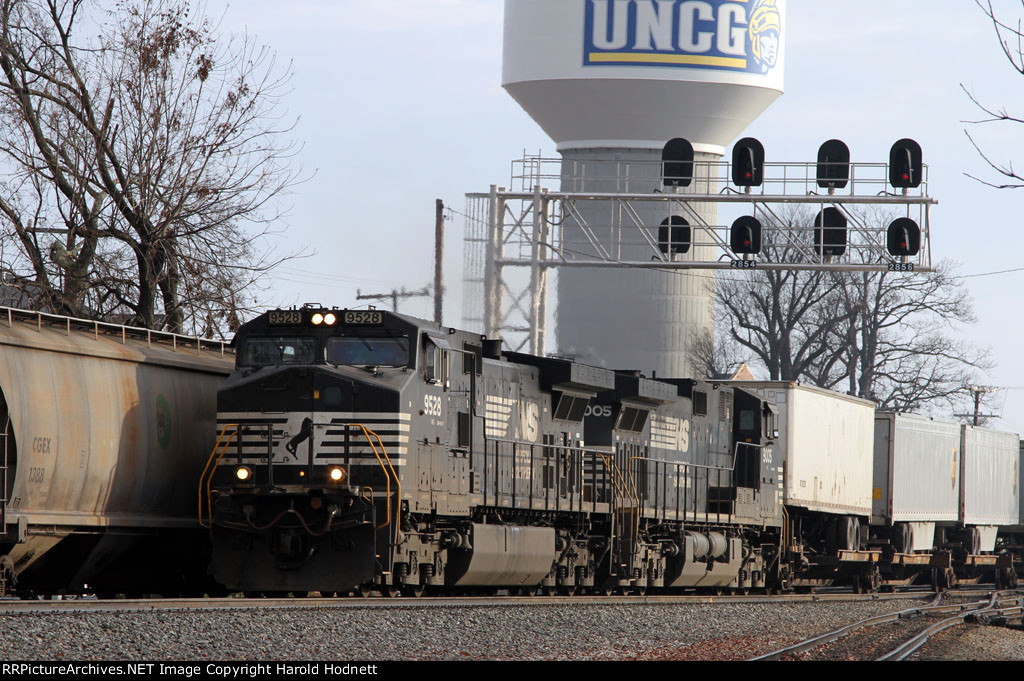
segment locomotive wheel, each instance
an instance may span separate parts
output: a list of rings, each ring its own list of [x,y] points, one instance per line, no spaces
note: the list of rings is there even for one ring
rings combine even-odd
[[[406,584],[403,588],[403,592],[405,596],[416,598],[422,597],[425,591],[425,584]]]
[[[559,595],[567,597],[571,597],[576,595],[578,588],[576,585],[563,585],[558,587],[558,591]]]
[[[401,592],[401,588],[397,586],[384,585],[380,587],[380,591],[383,596],[389,598],[394,598],[399,596]]]
[[[374,587],[373,583],[364,583],[366,584],[361,584],[355,588],[355,593],[359,596],[366,598],[371,597],[373,593]]]

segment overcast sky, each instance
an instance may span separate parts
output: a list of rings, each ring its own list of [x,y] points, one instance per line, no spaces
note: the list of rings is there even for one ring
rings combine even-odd
[[[434,198],[462,212],[465,194],[508,182],[510,161],[526,151],[555,156],[554,144],[500,87],[503,0],[209,0],[207,10],[226,32],[249,32],[276,52],[280,65],[292,65],[293,90],[283,103],[299,121],[293,134],[304,147],[296,159],[312,177],[286,198],[292,207],[277,246],[280,253],[303,247],[315,255],[283,265],[260,300],[269,306],[316,301],[326,305],[355,306],[357,288],[364,293],[422,287],[432,280]],[[930,194],[940,202],[931,214],[933,260],[955,259],[975,302],[978,324],[963,333],[974,342],[991,347],[998,367],[985,381],[1006,388],[995,402],[1005,419],[997,426],[1024,433],[1024,363],[1021,340],[1024,324],[1018,307],[1024,285],[1024,271],[988,275],[1024,266],[1017,244],[1024,242],[1019,216],[1024,191],[994,190],[966,177],[965,173],[992,177],[964,134],[965,121],[980,117],[961,85],[986,103],[1024,115],[1024,78],[1006,62],[986,16],[969,0],[860,0],[856,2],[788,0],[785,94],[746,131],[764,142],[769,160],[812,161],[821,142],[835,136],[847,142],[854,162],[886,162],[891,142],[906,136],[920,141],[930,171]],[[461,323],[462,219],[447,222],[445,323]],[[1024,125],[1005,124],[974,129],[976,139],[999,161],[1017,160],[1024,170]],[[411,299],[399,310],[431,317],[430,299]],[[1019,0],[996,0],[1014,24],[1023,15]]]

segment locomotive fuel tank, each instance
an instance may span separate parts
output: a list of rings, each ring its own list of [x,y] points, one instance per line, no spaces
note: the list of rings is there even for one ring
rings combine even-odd
[[[7,530],[0,542],[8,585],[16,580],[18,590],[39,590],[126,589],[188,588],[175,575],[202,564],[203,557],[195,555],[203,543],[195,517],[198,476],[212,446],[216,389],[233,364],[222,343],[42,314],[0,309],[0,420],[4,500],[0,524]],[[133,548],[146,542],[175,557],[167,575]]]

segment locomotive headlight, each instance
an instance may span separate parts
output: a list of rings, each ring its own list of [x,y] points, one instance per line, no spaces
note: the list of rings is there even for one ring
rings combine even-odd
[[[236,469],[235,474],[237,479],[242,482],[245,482],[250,480],[252,476],[252,472],[247,466],[241,466]]]
[[[324,321],[326,325],[334,325],[337,320],[337,316],[332,313],[327,313],[324,317]]]
[[[314,313],[311,319],[312,324],[317,326],[321,325],[324,321],[324,315],[320,313]]]
[[[335,467],[330,470],[329,475],[330,479],[334,482],[340,482],[344,477],[344,472],[340,467]]]

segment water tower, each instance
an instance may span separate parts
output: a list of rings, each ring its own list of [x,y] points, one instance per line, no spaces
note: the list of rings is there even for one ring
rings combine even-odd
[[[562,191],[603,192],[652,192],[661,190],[661,151],[667,141],[680,136],[693,143],[697,171],[690,191],[713,195],[719,188],[708,169],[749,124],[783,92],[785,0],[505,0],[503,86],[554,141],[562,157]],[[713,273],[702,272],[569,268],[559,270],[556,318],[559,353],[604,366],[637,369],[665,376],[691,376],[690,347],[701,333],[713,333]],[[594,239],[566,223],[561,252],[569,260],[593,257]],[[595,233],[616,229],[617,222],[599,202],[590,202],[573,220]],[[648,243],[624,240],[616,257],[628,262],[651,255]],[[637,217],[654,230],[667,218],[665,204],[650,204]],[[696,206],[705,223],[715,225],[718,211],[711,203]],[[676,260],[715,258],[698,247],[673,256]]]

